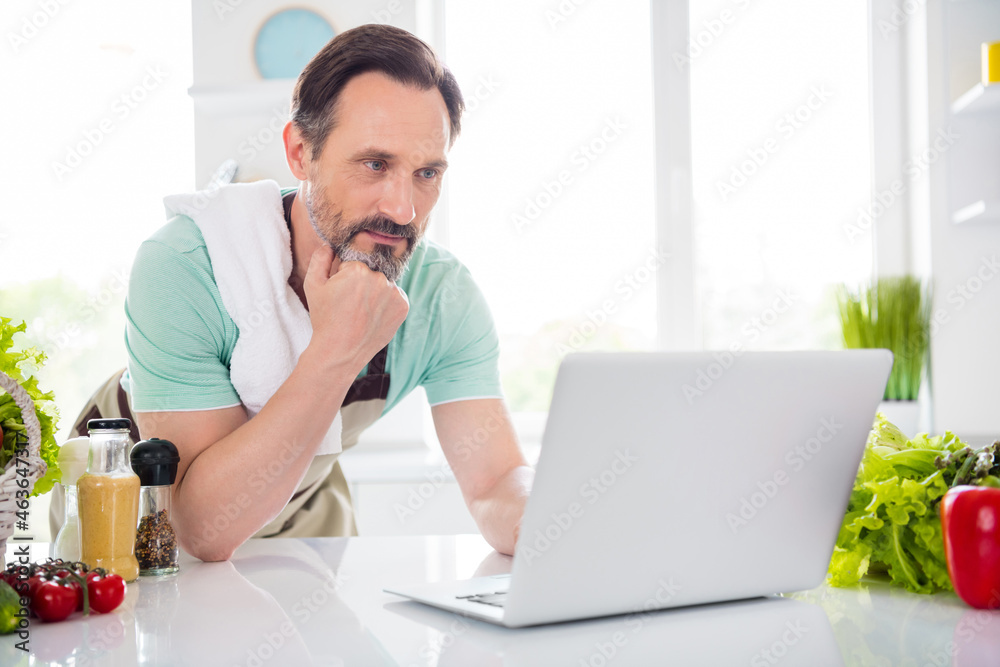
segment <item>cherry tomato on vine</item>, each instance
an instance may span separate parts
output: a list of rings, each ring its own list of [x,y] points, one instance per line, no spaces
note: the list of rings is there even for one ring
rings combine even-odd
[[[12,564],[0,574],[0,578],[13,588],[15,587],[18,579],[16,565]]]
[[[97,571],[88,572],[86,577],[90,609],[98,613],[108,613],[118,607],[125,597],[126,585],[122,577],[116,574]]]
[[[82,611],[84,608],[84,584],[74,578],[70,574],[71,578],[71,585],[77,595],[77,611]],[[77,576],[85,582],[88,572],[84,567],[72,568],[72,574]]]
[[[50,578],[45,571],[39,570],[28,578],[28,587],[27,596],[29,600],[33,600],[35,595],[42,584],[50,580]],[[34,612],[33,605],[30,611]]]
[[[41,620],[48,622],[57,622],[66,619],[76,610],[77,596],[75,591],[69,586],[57,580],[45,580],[37,589],[32,598],[32,609]]]

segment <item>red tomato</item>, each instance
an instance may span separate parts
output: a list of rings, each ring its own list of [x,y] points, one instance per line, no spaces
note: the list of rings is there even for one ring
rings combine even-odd
[[[75,610],[80,611],[83,609],[83,597],[82,588],[80,584],[72,579],[73,572],[65,566],[60,566],[57,568],[50,568],[46,576],[50,579],[58,579],[73,590],[76,596],[77,605]],[[84,572],[82,576],[86,577]]]
[[[27,596],[29,600],[33,600],[36,593],[43,583],[47,581],[45,572],[40,570],[33,575],[28,579],[28,587]],[[32,604],[30,611],[36,613]]]
[[[83,588],[79,582],[74,580],[66,582],[74,592],[76,597],[76,611],[82,611],[84,602],[83,593]]]
[[[84,589],[81,583],[71,578],[68,584],[75,590],[77,597],[77,611],[82,611],[84,602],[83,591]],[[60,576],[66,576],[71,577],[75,574],[85,581],[88,573],[85,569],[80,568],[76,568],[71,571],[66,569],[60,569],[59,572]]]
[[[118,607],[125,597],[126,585],[123,579],[119,575],[111,573],[103,574],[96,572],[90,572],[86,577],[90,608],[97,613],[108,613]]]
[[[84,606],[83,585],[78,581],[74,579],[74,575],[79,576],[81,580],[85,580],[88,572],[84,563],[71,563],[59,561],[58,563],[46,564],[52,576],[57,578],[66,579],[65,583],[73,589],[77,597],[77,611],[82,611]]]
[[[7,582],[10,586],[16,590],[19,584],[23,582],[27,584],[27,567],[23,567],[25,574],[25,580],[20,580],[20,567],[12,563],[0,576],[0,578]]]
[[[41,620],[49,622],[57,622],[66,619],[75,611],[77,599],[75,591],[68,586],[49,580],[41,584],[36,591],[32,599],[32,608]]]

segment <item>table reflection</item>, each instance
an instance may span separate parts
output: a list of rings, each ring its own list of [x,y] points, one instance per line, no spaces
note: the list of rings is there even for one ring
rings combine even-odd
[[[843,664],[830,624],[820,607],[799,601],[778,597],[633,614],[602,619],[520,629],[503,628],[406,601],[386,604],[384,608],[436,631],[421,652],[427,663],[443,667],[464,665],[493,666],[531,666],[566,665],[581,666],[674,664],[681,665],[767,665],[838,666]]]
[[[815,604],[825,610],[847,665],[863,667],[893,667],[897,665],[912,665],[920,667],[964,667],[1000,664],[1000,612],[981,611],[970,608],[952,593],[939,593],[932,595],[915,595],[881,580],[869,579],[854,587],[841,589],[826,586],[793,595],[795,599]]]
[[[493,553],[479,536],[442,537],[250,540],[229,563],[204,563],[183,555],[178,575],[160,579],[143,578],[128,587],[125,602],[111,614],[75,615],[65,622],[45,624],[33,619],[30,630],[31,657],[16,649],[17,635],[0,636],[0,666],[49,665],[68,667],[158,665],[267,667],[274,665],[466,667],[560,665],[576,667],[614,667],[645,664],[782,666],[789,665],[909,666],[926,667],[1000,665],[1000,612],[974,611],[952,594],[916,595],[873,579],[850,589],[820,588],[787,596],[701,606],[512,630],[454,615],[384,593],[387,585],[460,579],[509,572],[512,559]],[[45,560],[44,545],[33,549],[32,560]]]
[[[339,554],[321,548],[322,553],[300,540],[262,540],[249,543],[230,562],[204,563],[192,558],[182,559],[180,573],[162,578],[142,578],[128,586],[126,600],[113,613],[78,616],[59,623],[47,624],[34,620],[31,627],[31,650],[37,664],[71,667],[157,665],[327,665],[397,665],[337,594],[343,581],[337,570]],[[0,665],[27,664],[27,656],[5,641],[0,644]]]

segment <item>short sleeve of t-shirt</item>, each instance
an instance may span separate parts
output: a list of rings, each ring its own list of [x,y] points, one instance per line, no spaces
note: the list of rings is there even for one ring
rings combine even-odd
[[[456,262],[433,286],[433,296],[425,299],[432,304],[427,315],[426,341],[432,353],[418,383],[425,389],[429,404],[433,405],[459,400],[478,398],[502,398],[503,394],[498,371],[499,343],[493,319],[486,301],[467,268]],[[410,322],[419,329],[419,322]]]
[[[240,399],[230,380],[229,363],[238,332],[225,310],[213,276],[207,250],[194,222],[184,216],[177,216],[139,247],[132,269],[126,301],[126,344],[128,356],[127,380],[122,381],[130,393],[134,411],[198,410],[226,407],[240,404]]]

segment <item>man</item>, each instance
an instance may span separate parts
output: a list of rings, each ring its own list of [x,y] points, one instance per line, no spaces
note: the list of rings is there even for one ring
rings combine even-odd
[[[142,437],[160,437],[176,443],[181,457],[173,493],[174,528],[184,549],[203,560],[225,560],[251,536],[343,535],[356,533],[347,489],[335,455],[416,385],[426,389],[439,439],[472,514],[487,541],[500,552],[512,554],[533,474],[521,454],[502,399],[497,372],[497,340],[489,311],[468,272],[449,252],[422,239],[441,189],[447,153],[459,132],[463,101],[455,79],[423,42],[397,27],[369,25],[344,32],[332,40],[301,73],[292,98],[292,117],[283,134],[287,162],[300,187],[281,191],[272,181],[228,186],[217,192],[167,198],[168,210],[178,213],[137,252],[127,299],[129,370],[123,378]]]

